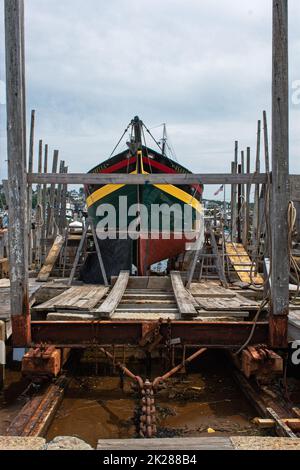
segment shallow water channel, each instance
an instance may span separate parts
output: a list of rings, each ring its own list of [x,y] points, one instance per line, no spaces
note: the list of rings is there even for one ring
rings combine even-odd
[[[209,436],[258,435],[263,433],[250,421],[255,417],[256,413],[233,380],[226,358],[222,353],[212,351],[203,356],[189,368],[189,374],[180,374],[166,382],[166,387],[158,392],[155,397],[156,401],[158,432],[159,437],[188,436]],[[96,375],[80,369],[67,391],[61,406],[48,432],[47,439],[50,440],[59,435],[70,435],[79,437],[92,445],[96,446],[98,439],[121,439],[137,437],[135,415],[139,402],[137,393],[133,390],[129,379],[125,379],[125,386],[123,392],[119,387],[119,376],[106,375],[102,370]],[[145,377],[142,364],[127,364],[132,371]],[[153,365],[151,380],[164,372],[158,364]]]

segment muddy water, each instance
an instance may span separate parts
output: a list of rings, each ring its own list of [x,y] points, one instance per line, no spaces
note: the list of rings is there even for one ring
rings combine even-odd
[[[201,436],[256,435],[261,433],[250,421],[257,415],[234,383],[224,357],[219,353],[209,353],[194,364],[188,375],[180,375],[173,379],[168,381],[167,387],[159,391],[156,396],[157,417],[159,437],[185,436]],[[129,380],[126,380],[124,391],[119,390],[119,378],[110,376],[99,376],[78,376],[73,380],[55,419],[48,432],[47,439],[50,440],[59,435],[71,435],[79,437],[95,447],[98,439],[127,438],[137,437],[133,416],[138,402],[137,395],[133,390]],[[130,366],[134,372],[143,375],[143,368],[135,364]],[[156,365],[151,378],[158,376],[163,371]]]

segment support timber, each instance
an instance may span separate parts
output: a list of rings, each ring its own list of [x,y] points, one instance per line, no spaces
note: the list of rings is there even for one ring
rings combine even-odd
[[[289,270],[290,272],[288,249],[288,222],[287,218],[289,198],[289,96],[288,73],[288,0],[273,0],[273,58],[272,103],[272,253],[271,292],[270,343],[271,347],[287,347],[287,333],[289,302]]]
[[[6,58],[7,106],[7,141],[8,163],[8,197],[10,228],[9,233],[10,268],[11,292],[11,307],[13,334],[13,341],[15,346],[29,345],[31,338],[28,287],[28,220],[27,197],[26,166],[26,136],[25,113],[25,83],[24,60],[24,0],[5,0],[5,36]]]

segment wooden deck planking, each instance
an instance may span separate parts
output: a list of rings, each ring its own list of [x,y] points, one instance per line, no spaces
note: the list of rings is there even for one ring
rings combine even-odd
[[[103,315],[104,316],[110,316],[114,313],[118,306],[126,290],[128,283],[130,275],[128,271],[121,271],[119,276],[114,286],[108,295],[106,299],[102,304],[96,311],[99,316]]]
[[[187,290],[195,297],[202,297],[225,298],[232,298],[236,297],[236,293],[229,289],[225,288],[220,285],[216,283],[210,282],[200,282],[198,283],[192,283],[190,289]]]
[[[180,272],[173,271],[171,274],[171,280],[174,293],[178,308],[181,315],[186,316],[191,316],[196,317],[198,314],[195,307],[197,303],[191,294],[184,287]]]
[[[231,311],[238,310],[243,310],[247,311],[251,310],[255,310],[259,308],[259,303],[254,301],[250,301],[247,299],[239,295],[235,296],[237,297],[231,298],[213,298],[209,297],[205,298],[206,297],[197,298],[198,304],[205,310],[228,310],[231,314]]]
[[[65,309],[70,310],[89,311],[93,309],[103,298],[108,292],[109,288],[102,286],[90,286],[86,286],[72,287],[68,289],[64,292],[59,295],[40,305],[34,308],[37,311],[52,311]]]

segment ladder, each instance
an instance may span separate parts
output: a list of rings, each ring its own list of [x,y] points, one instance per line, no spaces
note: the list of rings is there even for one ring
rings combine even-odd
[[[200,281],[204,279],[218,279],[224,287],[228,287],[224,269],[224,256],[220,257],[219,249],[215,235],[215,230],[210,222],[207,227],[204,246],[200,250],[196,251],[191,263],[191,266],[189,270],[188,277],[187,288],[190,288],[193,279],[197,270],[196,268],[199,268],[198,279]]]
[[[96,232],[93,222],[90,218],[88,218],[85,225],[81,239],[79,245],[74,261],[68,283],[69,286],[71,286],[75,277],[76,270],[79,266],[80,258],[83,258],[83,264],[85,260],[87,255],[93,252],[87,252],[85,248],[89,229],[91,229],[92,234],[95,247],[100,267],[104,282],[105,286],[109,286],[109,285],[104,265],[100,249]]]

